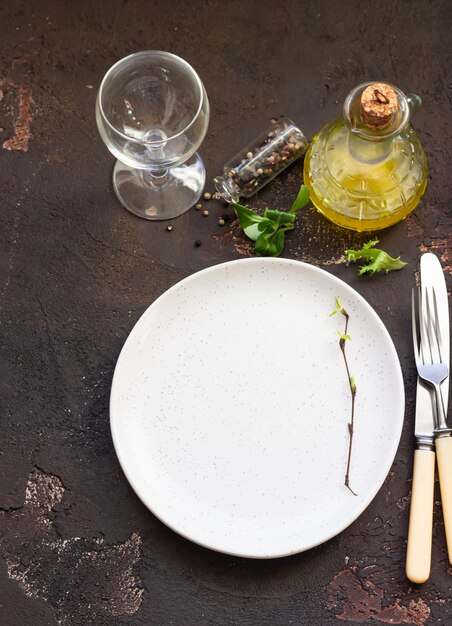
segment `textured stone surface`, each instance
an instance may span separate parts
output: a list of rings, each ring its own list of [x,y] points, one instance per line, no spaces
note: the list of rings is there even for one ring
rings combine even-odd
[[[451,624],[451,571],[447,561],[439,496],[436,491],[432,576],[422,588],[412,587],[403,575],[411,482],[415,375],[411,354],[409,299],[419,252],[432,250],[441,258],[450,289],[452,268],[451,246],[452,12],[449,1],[375,2],[258,2],[106,0],[73,2],[54,0],[8,0],[0,6],[0,322],[1,326],[0,501],[0,623],[4,626],[52,625],[217,626],[328,626],[339,623]],[[193,209],[173,222],[173,230],[135,218],[118,205],[111,186],[112,158],[97,135],[94,118],[95,92],[105,71],[118,59],[140,49],[166,49],[187,59],[201,74],[211,101],[211,123],[202,150],[209,180],[220,171],[224,162],[262,129],[273,115],[284,113],[300,124],[308,137],[339,112],[348,90],[365,79],[385,80],[421,95],[425,104],[414,120],[429,159],[429,187],[422,203],[407,220],[379,234],[382,247],[410,262],[403,271],[367,280],[341,262],[343,250],[368,238],[338,229],[310,208],[298,216],[298,228],[289,235],[284,256],[318,264],[351,284],[375,307],[395,341],[404,371],[407,397],[405,428],[393,468],[379,494],[359,519],[338,537],[307,553],[276,561],[256,562],[224,556],[193,545],[166,528],[137,500],[119,468],[109,432],[108,403],[112,374],[119,351],[135,321],[154,299],[181,278],[206,266],[250,254],[250,248],[238,232],[231,210],[211,200],[208,219]],[[301,181],[298,163],[250,202],[253,207],[287,208]],[[220,214],[228,220],[224,227],[217,226]]]

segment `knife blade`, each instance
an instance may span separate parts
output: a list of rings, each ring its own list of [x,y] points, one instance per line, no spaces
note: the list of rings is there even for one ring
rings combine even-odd
[[[438,454],[438,465],[442,467],[442,489],[443,507],[445,498],[450,504],[447,508],[448,525],[446,529],[450,559],[452,554],[452,476],[452,439],[448,430],[438,431],[434,396],[431,389],[418,378],[416,395],[415,430],[415,445],[411,502],[407,550],[406,569],[407,578],[418,584],[426,581],[429,577],[431,566],[434,484],[435,448]],[[443,360],[449,364],[449,328],[447,291],[442,267],[437,257],[431,253],[424,253],[420,260],[421,293],[424,298],[427,290],[435,289],[441,335],[441,352]],[[449,383],[447,378],[441,386],[446,412]]]
[[[440,345],[442,361],[449,367],[450,359],[450,336],[449,313],[447,287],[441,264],[438,258],[432,253],[426,253],[421,256],[420,263],[421,288],[424,294],[426,289],[430,291],[434,288],[438,313],[440,330]],[[425,386],[421,383],[422,390],[420,394],[421,403],[426,405],[428,402],[432,405],[435,424],[435,429],[439,429],[440,427],[436,420],[436,411],[433,394],[429,387]],[[447,414],[449,389],[449,375],[441,384],[441,388],[445,413]],[[416,420],[415,435],[418,427],[417,423],[418,413],[416,408]],[[421,417],[419,426],[421,429]],[[437,438],[441,433],[437,432]]]
[[[434,394],[430,392],[430,397],[435,423],[435,445],[445,531],[449,560],[452,564],[452,443],[451,430],[447,425],[439,422],[435,404],[433,400]],[[421,256],[421,285],[422,289],[434,287],[436,298],[437,313],[439,320],[439,339],[442,362],[449,368],[450,364],[450,332],[448,298],[445,278],[438,258],[429,252]],[[444,411],[447,417],[449,389],[449,375],[441,385],[441,389]]]

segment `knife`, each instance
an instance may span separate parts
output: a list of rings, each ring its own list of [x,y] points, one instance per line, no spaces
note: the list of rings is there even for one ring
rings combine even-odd
[[[433,412],[435,419],[435,444],[442,505],[446,539],[449,561],[452,565],[452,435],[452,429],[448,428],[447,424],[439,420],[436,409],[436,405],[433,401],[434,394],[431,394],[433,405]],[[421,256],[421,284],[424,279],[425,286],[434,286],[436,297],[436,303],[439,322],[439,337],[442,362],[449,368],[450,364],[450,329],[447,287],[440,263],[435,255],[428,253]],[[441,390],[444,410],[444,414],[447,416],[449,390],[449,374],[441,385]]]
[[[436,410],[433,391],[418,378],[416,397],[415,430],[415,445],[406,566],[406,574],[408,579],[417,584],[425,582],[429,577],[431,565],[435,456],[435,447],[437,453],[448,549],[450,559],[452,555],[452,440],[449,429],[439,430],[436,421]],[[431,253],[421,255],[420,263],[421,291],[424,296],[426,289],[434,287],[436,295],[438,314],[441,330],[441,351],[444,362],[449,364],[449,325],[447,291],[442,267],[437,257]],[[447,404],[449,383],[448,378],[441,385],[445,411],[447,413]]]

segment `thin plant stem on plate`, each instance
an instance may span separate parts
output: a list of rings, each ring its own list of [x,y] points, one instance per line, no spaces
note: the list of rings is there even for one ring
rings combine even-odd
[[[356,388],[354,377],[350,373],[346,350],[346,341],[351,339],[348,330],[350,316],[347,311],[343,308],[338,298],[336,300],[337,308],[329,316],[333,315],[339,312],[345,317],[345,323],[344,332],[337,331],[340,337],[339,344],[344,360],[351,397],[351,413],[350,420],[348,424],[349,440],[349,444],[346,469],[344,483],[354,496],[359,495],[354,491],[350,485],[350,470],[352,454],[354,429],[355,410]]]

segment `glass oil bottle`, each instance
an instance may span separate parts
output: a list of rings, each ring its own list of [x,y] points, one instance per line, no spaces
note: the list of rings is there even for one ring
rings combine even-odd
[[[313,140],[305,158],[304,169],[304,181],[310,191],[311,199],[318,210],[337,225],[358,231],[382,229],[404,219],[417,205],[426,188],[427,178],[427,162],[422,146],[415,132],[410,125],[411,115],[420,104],[420,98],[415,95],[406,96],[397,88],[389,84],[372,82],[362,84],[352,90],[345,100],[342,118],[336,119],[325,126]]]

